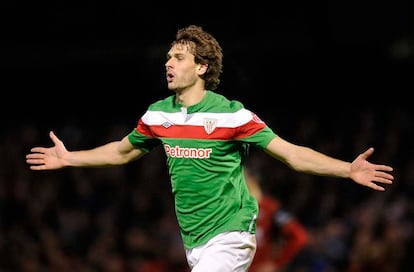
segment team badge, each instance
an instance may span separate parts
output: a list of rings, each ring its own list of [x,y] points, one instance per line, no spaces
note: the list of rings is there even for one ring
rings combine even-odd
[[[211,134],[215,129],[217,124],[217,120],[215,119],[205,118],[204,121],[204,128],[207,133],[207,134]]]

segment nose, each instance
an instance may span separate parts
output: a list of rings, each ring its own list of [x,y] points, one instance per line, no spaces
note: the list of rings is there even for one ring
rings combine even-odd
[[[172,61],[171,60],[173,59],[170,59],[166,61],[165,65],[166,69],[174,67],[172,65]]]

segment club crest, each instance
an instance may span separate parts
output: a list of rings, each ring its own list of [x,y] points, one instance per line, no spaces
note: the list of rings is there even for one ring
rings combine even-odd
[[[205,118],[204,121],[204,128],[207,133],[207,134],[211,134],[215,129],[217,124],[217,120],[215,119]]]

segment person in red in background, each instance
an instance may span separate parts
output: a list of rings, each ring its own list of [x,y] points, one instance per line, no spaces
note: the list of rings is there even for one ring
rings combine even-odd
[[[274,197],[263,192],[260,183],[260,175],[249,167],[245,165],[245,176],[247,185],[251,194],[257,199],[259,206],[259,213],[257,221],[257,230],[256,234],[257,244],[257,248],[256,253],[250,268],[248,272],[271,272],[282,271],[305,246],[308,240],[308,233],[304,226],[290,213],[282,209],[280,201]],[[276,252],[274,246],[277,239],[278,243]],[[279,237],[273,236],[278,233]]]

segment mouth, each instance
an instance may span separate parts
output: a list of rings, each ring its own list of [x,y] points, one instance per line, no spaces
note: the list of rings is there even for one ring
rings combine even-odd
[[[174,80],[175,76],[172,72],[167,72],[166,75],[167,82],[172,82]]]

